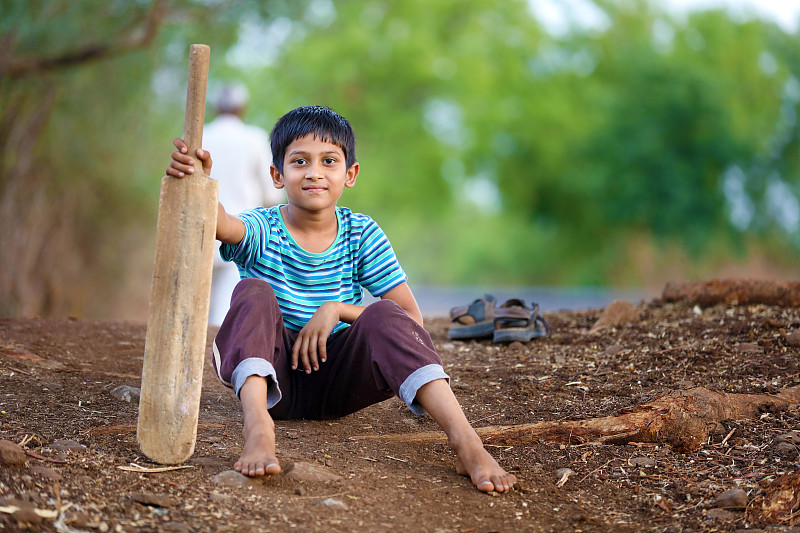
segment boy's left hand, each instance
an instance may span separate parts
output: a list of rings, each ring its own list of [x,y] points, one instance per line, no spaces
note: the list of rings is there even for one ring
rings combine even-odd
[[[327,360],[326,345],[328,337],[340,320],[339,314],[337,310],[337,302],[327,302],[318,308],[315,313],[300,332],[292,350],[292,359],[291,364],[293,370],[297,369],[300,361],[306,373],[311,373],[312,369],[319,370],[319,363]]]

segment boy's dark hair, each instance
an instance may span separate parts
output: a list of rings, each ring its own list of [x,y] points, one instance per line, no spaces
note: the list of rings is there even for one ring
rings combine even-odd
[[[300,107],[288,112],[278,120],[270,134],[270,140],[273,162],[279,172],[283,173],[284,158],[287,147],[294,141],[311,133],[318,139],[337,145],[343,150],[346,160],[346,165],[348,169],[356,162],[355,151],[355,135],[349,122],[343,117],[328,107],[315,105]]]

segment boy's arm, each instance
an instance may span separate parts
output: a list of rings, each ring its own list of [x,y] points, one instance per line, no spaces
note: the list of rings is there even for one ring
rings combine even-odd
[[[423,318],[421,312],[414,296],[408,284],[404,282],[384,294],[380,299],[388,299],[393,301],[399,305],[407,314],[421,326],[423,326]]]
[[[215,238],[226,244],[237,245],[241,242],[245,235],[245,227],[243,222],[237,217],[227,213],[221,203],[218,203],[218,212]],[[172,160],[166,174],[174,177],[181,178],[194,172],[194,159],[187,154],[187,147],[181,138],[174,138],[173,143],[177,150],[171,153]],[[198,148],[196,157],[201,161],[205,175],[211,176],[212,160],[209,152]]]
[[[235,215],[228,214],[221,203],[218,203],[218,210],[216,232],[216,239],[227,244],[236,246],[242,241],[245,235],[245,227],[243,221]]]

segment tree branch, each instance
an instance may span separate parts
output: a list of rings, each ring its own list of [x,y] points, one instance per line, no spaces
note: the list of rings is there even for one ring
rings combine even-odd
[[[141,27],[121,35],[118,40],[107,43],[92,43],[75,50],[69,50],[52,57],[8,57],[0,63],[0,77],[20,78],[29,76],[33,76],[50,71],[88,63],[148,46],[156,37],[166,12],[168,0],[155,0],[144,18],[138,23]]]

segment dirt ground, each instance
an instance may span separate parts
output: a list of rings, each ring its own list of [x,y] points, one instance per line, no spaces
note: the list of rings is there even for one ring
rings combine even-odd
[[[110,321],[0,319],[0,438],[23,444],[27,457],[26,466],[0,467],[0,530],[134,532],[161,531],[434,531],[462,533],[504,531],[727,531],[760,528],[770,531],[791,531],[800,513],[788,514],[772,524],[756,521],[744,510],[720,510],[714,499],[729,488],[743,487],[751,506],[777,477],[800,473],[800,446],[779,444],[781,434],[800,429],[800,406],[764,412],[753,419],[723,421],[699,451],[683,455],[659,444],[585,445],[541,442],[527,446],[491,446],[490,452],[519,478],[517,489],[507,494],[481,493],[454,471],[454,457],[446,445],[388,441],[388,435],[436,430],[429,416],[416,417],[396,398],[339,420],[278,422],[278,456],[285,470],[280,476],[232,487],[217,475],[231,469],[241,450],[241,412],[233,394],[216,380],[207,354],[196,451],[185,469],[152,473],[126,471],[132,463],[149,468],[157,467],[142,456],[136,441],[137,401],[125,402],[110,393],[122,384],[138,388],[146,328],[141,324]],[[465,412],[475,427],[587,418],[617,414],[668,392],[698,386],[734,393],[773,392],[800,384],[800,349],[786,338],[800,327],[800,312],[793,308],[723,305],[702,309],[691,304],[654,301],[639,303],[640,321],[589,334],[602,309],[544,314],[555,330],[552,337],[514,346],[497,346],[488,341],[453,342],[447,338],[448,321],[440,318],[426,321]],[[321,481],[286,474],[292,463],[311,465],[336,479]]]

